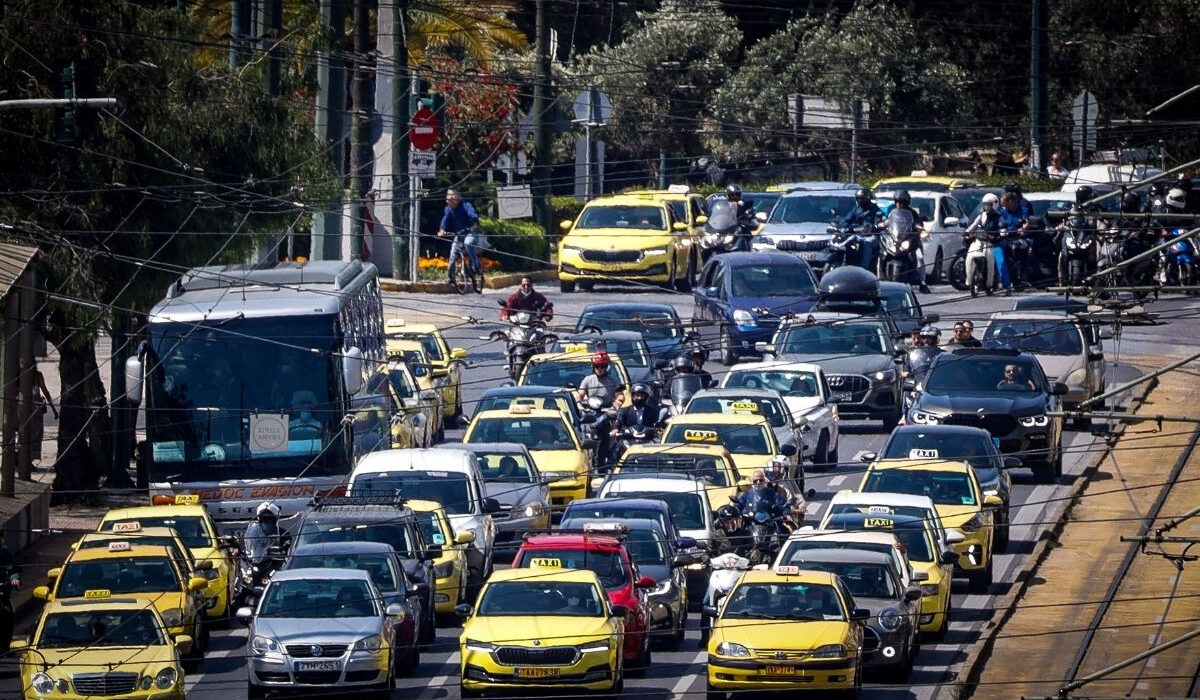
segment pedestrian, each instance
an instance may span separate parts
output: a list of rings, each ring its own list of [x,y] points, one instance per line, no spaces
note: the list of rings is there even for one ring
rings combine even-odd
[[[955,323],[953,327],[953,339],[948,345],[954,347],[982,347],[982,342],[973,336],[973,323],[968,320],[963,320]]]
[[[42,447],[44,435],[44,417],[48,409],[56,420],[60,417],[43,375],[39,369],[34,368],[34,388],[33,397],[34,409],[32,417],[31,446],[32,460],[39,463],[43,456]]]
[[[1064,166],[1062,156],[1059,151],[1054,151],[1050,157],[1050,162],[1046,169],[1049,177],[1055,180],[1065,180],[1069,173],[1068,169]]]
[[[13,634],[14,622],[14,613],[11,603],[11,591],[21,589],[21,578],[20,567],[15,564],[13,557],[5,542],[5,538],[0,535],[0,655],[6,654],[9,650]]]
[[[482,270],[478,256],[479,241],[478,228],[479,217],[471,204],[464,201],[459,193],[453,189],[448,189],[446,195],[446,206],[439,226],[438,237],[453,236],[450,256],[451,266],[448,266],[448,281],[453,284],[455,271],[453,267],[456,252],[463,249],[476,270]]]

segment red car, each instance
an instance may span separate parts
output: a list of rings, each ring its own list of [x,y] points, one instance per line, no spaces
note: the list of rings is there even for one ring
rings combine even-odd
[[[650,637],[648,630],[650,614],[645,591],[655,587],[654,578],[639,575],[619,534],[613,533],[597,534],[593,532],[572,530],[532,536],[523,542],[512,562],[513,568],[539,566],[592,570],[597,574],[605,589],[612,604],[625,606],[628,612],[625,623],[626,634],[623,651],[626,668],[643,672],[651,662]]]

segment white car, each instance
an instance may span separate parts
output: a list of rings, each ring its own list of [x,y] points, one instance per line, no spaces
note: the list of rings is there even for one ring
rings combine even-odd
[[[823,513],[822,523],[827,522],[831,516],[844,512],[865,512],[886,515],[912,515],[933,521],[942,551],[952,551],[952,544],[964,541],[965,535],[959,530],[952,528],[945,528],[933,502],[929,496],[880,492],[867,493],[844,490],[834,494]]]
[[[924,228],[927,235],[922,237],[925,264],[928,270],[927,281],[931,284],[941,282],[947,279],[949,268],[955,253],[962,245],[961,236],[970,221],[965,220],[965,214],[960,204],[950,193],[921,190],[910,190],[911,208],[925,219]],[[887,213],[894,206],[893,191],[877,193],[876,203]]]
[[[1074,316],[1052,311],[1009,311],[995,313],[990,316],[982,340],[989,345],[1017,349],[1032,355],[1037,359],[1050,382],[1064,382],[1068,387],[1068,393],[1062,399],[1069,410],[1105,391],[1106,367],[1101,340],[1112,335],[1105,329],[1097,333],[1085,322]]]
[[[818,364],[772,360],[738,364],[730,368],[721,380],[720,388],[769,389],[777,391],[782,397],[796,422],[804,421],[808,429],[801,432],[805,444],[804,455],[809,456],[814,464],[837,464],[839,457],[840,420],[837,404],[833,400],[822,368]]]
[[[902,542],[890,531],[863,531],[822,530],[811,527],[804,527],[792,532],[781,548],[771,568],[790,564],[797,552],[806,549],[837,548],[859,549],[887,553],[892,557],[901,576],[901,585],[906,588],[918,580],[911,564],[905,556]]]
[[[823,270],[823,263],[819,256],[825,251],[832,237],[827,229],[856,207],[855,189],[833,188],[829,189],[788,191],[773,208],[762,229],[752,240],[753,250],[777,250],[791,253],[808,262],[819,275]]]
[[[698,542],[707,544],[711,551],[722,551],[725,536],[716,523],[705,482],[686,474],[664,473],[651,476],[641,473],[611,475],[606,479],[598,495],[599,498],[644,498],[664,501],[667,505],[673,521],[681,536],[694,538]]]

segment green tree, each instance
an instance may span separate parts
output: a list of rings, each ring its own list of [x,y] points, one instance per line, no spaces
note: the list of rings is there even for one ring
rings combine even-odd
[[[111,469],[104,376],[109,364],[95,359],[96,338],[105,329],[137,322],[174,278],[190,266],[245,260],[259,235],[307,225],[295,200],[323,201],[330,176],[314,137],[309,106],[270,96],[252,75],[229,75],[220,64],[205,64],[200,57],[200,27],[176,11],[174,2],[61,4],[48,7],[37,0],[9,0],[1,23],[9,40],[0,50],[6,70],[0,73],[0,90],[8,98],[53,97],[58,71],[73,59],[94,61],[98,94],[118,98],[119,107],[99,115],[96,139],[72,144],[55,143],[52,113],[39,111],[0,111],[0,177],[10,196],[0,198],[0,217],[21,240],[37,244],[43,252],[39,278],[48,295],[38,319],[48,339],[57,346],[63,388],[58,459],[54,486],[58,500],[82,499]],[[302,87],[289,84],[286,95]]]

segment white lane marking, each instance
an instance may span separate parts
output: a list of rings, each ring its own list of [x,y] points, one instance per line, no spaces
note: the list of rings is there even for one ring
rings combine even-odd
[[[808,515],[815,516],[819,514],[824,504],[825,503],[810,503],[807,508],[806,514]]]
[[[446,675],[442,675],[434,677],[430,680],[428,685],[422,693],[420,697],[423,698],[427,698],[431,697],[446,684],[450,677]]]
[[[843,483],[846,479],[848,475],[842,474],[844,475],[838,475],[831,478],[828,483],[829,487],[833,488],[838,486]]]
[[[248,649],[246,641],[243,637],[241,643],[231,649],[212,652],[207,652],[204,657],[205,661],[229,657],[235,654],[245,654]],[[195,687],[202,679],[202,678],[210,674],[203,672],[196,672],[189,674],[185,674],[185,695],[193,691]],[[231,638],[237,638],[232,635]]]
[[[707,669],[702,669],[702,673],[684,675],[677,681],[670,691],[673,696],[686,696],[691,686],[702,678],[706,678]],[[696,653],[688,665],[693,666],[700,663],[707,653],[706,649]]]

